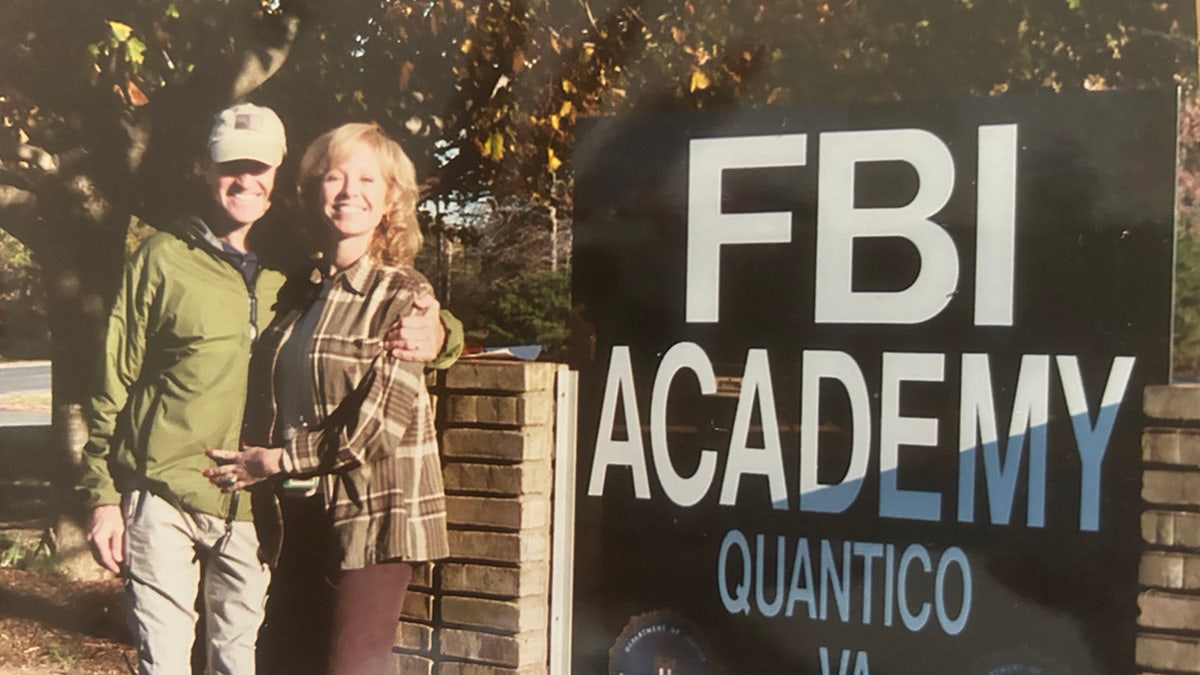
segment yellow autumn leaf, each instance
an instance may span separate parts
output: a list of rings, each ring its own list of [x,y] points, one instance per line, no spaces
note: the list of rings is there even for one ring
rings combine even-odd
[[[690,92],[707,89],[711,84],[711,82],[707,75],[698,69],[693,69],[690,80],[689,89]]]
[[[547,165],[551,171],[554,171],[561,166],[562,162],[557,157],[553,149],[554,148],[547,148]]]
[[[461,43],[460,48],[461,52],[465,54],[469,52],[471,48],[472,44],[472,39],[468,38]]]
[[[496,161],[500,161],[503,157],[504,153],[504,140],[502,135],[499,131],[493,130],[488,138],[486,155]]]
[[[562,88],[565,93],[576,93],[576,88],[572,82],[568,79],[564,78],[561,83]]]
[[[560,108],[558,115],[560,117],[567,117],[572,114],[573,107],[573,103],[569,100],[564,100]]]
[[[131,26],[118,21],[109,20],[108,23],[112,35],[117,41],[122,42],[126,40],[131,36],[132,32]]]

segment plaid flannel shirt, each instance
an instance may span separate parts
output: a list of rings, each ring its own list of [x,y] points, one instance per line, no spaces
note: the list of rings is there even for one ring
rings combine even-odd
[[[315,276],[289,280],[280,293],[275,319],[258,340],[251,366],[251,393],[247,405],[246,441],[252,445],[284,446],[283,469],[286,476],[318,476],[341,555],[341,568],[352,569],[391,559],[422,561],[448,556],[444,492],[431,403],[426,387],[423,364],[399,361],[382,350],[382,339],[388,327],[410,310],[413,299],[431,288],[427,280],[413,269],[381,266],[365,257],[328,281]],[[307,360],[312,408],[303,412],[301,427],[291,439],[285,439],[274,390],[279,350],[301,316],[319,297],[324,287],[328,295],[313,332]],[[255,490],[255,510],[265,557],[272,565],[277,559],[282,536],[278,501],[272,488]]]

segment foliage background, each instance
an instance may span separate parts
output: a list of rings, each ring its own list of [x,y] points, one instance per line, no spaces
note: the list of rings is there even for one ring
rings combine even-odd
[[[0,358],[46,358],[50,337],[46,321],[45,295],[41,281],[41,271],[27,247],[6,232],[0,231]]]
[[[5,322],[43,335],[42,316],[53,337],[50,354],[71,368],[56,369],[55,400],[74,405],[87,394],[82,374],[96,358],[94,338],[134,223],[164,224],[192,193],[209,116],[231,101],[246,98],[278,108],[288,127],[293,156],[317,133],[346,120],[374,120],[405,145],[424,177],[423,229],[428,243],[419,263],[479,342],[543,341],[553,356],[563,356],[569,276],[573,130],[580,116],[812,102],[866,101],[1127,87],[1181,87],[1188,102],[1181,127],[1184,149],[1180,174],[1180,281],[1176,327],[1177,375],[1200,377],[1200,244],[1198,132],[1196,105],[1196,21],[1193,3],[1105,0],[492,0],[480,3],[398,0],[122,0],[0,0],[0,226],[29,250],[4,242],[0,251]],[[263,233],[286,233],[292,219],[284,192]],[[35,283],[29,260],[40,262],[41,283]]]

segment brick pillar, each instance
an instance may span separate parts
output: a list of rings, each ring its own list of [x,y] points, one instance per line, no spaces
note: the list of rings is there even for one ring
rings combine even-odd
[[[1144,430],[1142,446],[1143,472],[1141,531],[1144,544],[1139,573],[1139,629],[1136,652],[1137,665],[1149,672],[1200,673],[1200,386],[1171,385],[1146,387],[1144,408],[1151,425]]]
[[[440,375],[430,389],[437,399],[438,422],[449,518],[451,558],[426,568],[413,579],[397,634],[397,668],[403,675],[546,675],[548,655],[548,610],[550,602],[550,528],[555,407],[555,377],[562,366],[550,363],[466,360]]]

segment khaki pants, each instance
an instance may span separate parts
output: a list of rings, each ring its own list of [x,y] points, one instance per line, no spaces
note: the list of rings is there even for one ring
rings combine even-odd
[[[138,647],[140,675],[181,675],[191,672],[191,654],[198,617],[195,607],[198,594],[202,593],[206,637],[206,672],[212,675],[247,675],[255,672],[255,644],[263,617],[270,570],[257,559],[258,542],[252,522],[235,522],[227,534],[224,518],[182,511],[163,499],[143,490],[127,495],[124,502],[127,619]]]

